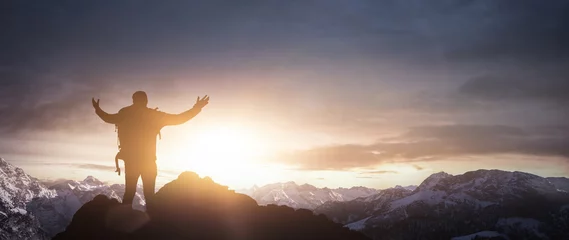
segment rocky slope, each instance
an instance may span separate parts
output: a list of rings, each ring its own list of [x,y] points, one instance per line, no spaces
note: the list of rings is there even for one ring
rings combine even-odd
[[[208,178],[199,178],[196,173],[185,172],[172,182],[167,184],[157,193],[155,198],[148,207],[146,213],[126,208],[113,199],[109,199],[104,196],[98,196],[92,201],[84,205],[75,215],[72,222],[65,231],[56,236],[54,240],[77,239],[210,239],[214,240],[229,239],[235,240],[246,239],[329,239],[334,240],[367,239],[363,234],[353,231],[329,220],[324,216],[317,216],[307,210],[296,210],[283,206],[260,206],[250,197],[230,191],[225,187],[217,184]]]
[[[400,199],[411,194],[413,192],[405,188],[396,188],[398,187],[382,190],[377,194],[371,196],[358,198],[354,200],[345,202],[330,201],[316,208],[314,212],[318,214],[324,214],[334,221],[345,224],[356,222],[373,215],[377,212],[383,211],[389,207],[391,202],[395,200]]]

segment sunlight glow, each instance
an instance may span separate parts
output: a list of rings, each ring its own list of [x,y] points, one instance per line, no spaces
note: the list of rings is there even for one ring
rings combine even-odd
[[[258,181],[261,173],[267,173],[261,164],[262,158],[268,151],[268,141],[263,141],[260,133],[256,132],[254,128],[249,128],[238,125],[225,125],[223,126],[216,126],[204,127],[181,138],[172,155],[168,156],[169,160],[166,164],[168,168],[180,171],[192,171],[197,173],[201,176],[211,176],[214,180],[223,184],[234,185],[248,185],[256,180]]]

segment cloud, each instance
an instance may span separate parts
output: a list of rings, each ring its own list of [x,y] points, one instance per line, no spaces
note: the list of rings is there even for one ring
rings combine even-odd
[[[456,46],[453,50],[448,53],[449,57],[459,58],[467,60],[480,60],[484,61],[502,59],[511,61],[531,63],[549,62],[562,59],[566,60],[569,53],[569,46],[564,43],[569,42],[569,33],[564,30],[569,22],[569,17],[564,10],[569,6],[568,2],[561,0],[553,0],[543,4],[531,1],[510,1],[492,2],[472,1],[463,16],[474,17],[479,17],[478,23],[471,22],[456,25],[457,29],[455,33],[464,32],[462,36],[465,42]],[[479,20],[484,18],[483,23]]]
[[[413,127],[401,137],[409,139],[445,139],[454,140],[478,138],[492,138],[505,136],[514,137],[524,136],[525,132],[521,129],[517,127],[500,125],[445,125],[441,126],[427,126]]]
[[[363,172],[359,173],[362,174],[373,174],[371,175],[380,174],[397,174],[400,172],[388,170],[380,170],[379,171],[375,171]]]
[[[62,165],[66,165],[84,169],[98,170],[105,171],[113,171],[113,173],[116,169],[115,166],[106,165],[98,164],[64,164]],[[162,174],[167,174],[175,176],[179,175],[179,174],[184,171],[165,170],[167,169],[159,169],[159,173]],[[120,168],[121,166],[121,170],[124,174],[124,166],[121,162]]]
[[[212,108],[229,109],[241,114],[249,109],[276,117],[278,121],[251,116],[275,125],[285,122],[299,131],[316,132],[348,139],[377,138],[382,134],[399,135],[392,141],[379,141],[369,145],[349,144],[323,147],[291,153],[278,159],[305,169],[352,169],[396,161],[412,162],[453,156],[509,153],[545,156],[567,156],[567,136],[554,127],[547,132],[506,125],[549,125],[550,117],[565,123],[569,113],[566,109],[569,88],[566,68],[569,45],[567,1],[555,0],[536,3],[531,1],[340,1],[248,1],[237,4],[231,0],[168,3],[158,2],[67,2],[49,3],[34,0],[23,2],[11,1],[3,4],[0,45],[0,132],[5,139],[23,131],[55,130],[87,135],[104,126],[91,111],[90,96],[101,96],[103,107],[129,104],[130,89],[148,87],[165,95],[185,94],[196,85],[212,90],[232,89],[219,98],[236,103],[233,108],[212,103]],[[528,102],[554,103],[561,107],[549,112],[530,107]],[[465,124],[408,128],[411,126],[449,123]],[[182,76],[180,81],[168,80],[173,76]],[[119,94],[122,100],[112,101]]]
[[[347,170],[351,169],[376,166],[384,163],[397,162],[405,162],[432,161],[445,158],[463,156],[473,156],[503,154],[516,154],[546,157],[561,157],[569,159],[569,149],[565,146],[569,145],[569,135],[559,134],[547,134],[538,128],[534,128],[530,131],[525,131],[518,127],[497,125],[446,125],[442,126],[429,126],[415,127],[397,137],[398,141],[380,142],[368,145],[342,145],[316,148],[287,155],[278,159],[301,169],[314,170],[318,169],[335,170]]]
[[[108,171],[114,171],[117,169],[113,166],[104,165],[94,164],[82,164],[78,165],[74,165],[79,168],[95,170]]]
[[[361,167],[363,162],[364,163],[376,162],[377,160],[374,155],[370,151],[368,146],[360,145],[340,145],[336,146],[322,147],[308,150],[300,151],[282,155],[278,157],[278,160],[297,165],[298,164],[300,168],[308,170],[324,170],[347,169]]]
[[[101,95],[99,91],[108,87],[108,83],[99,79],[100,75],[84,73],[66,76],[61,73],[51,72],[24,66],[15,66],[0,71],[0,116],[0,132],[7,135],[24,131],[43,130],[65,129],[66,131],[85,132],[93,131],[92,125],[88,123],[95,123],[97,119],[92,110],[89,97]]]
[[[420,166],[416,164],[411,165],[414,166],[412,167],[419,171],[426,169],[425,168]]]
[[[538,101],[557,104],[564,106],[569,100],[569,95],[566,93],[569,92],[569,71],[565,70],[544,71],[530,72],[525,71],[514,73],[507,72],[473,78],[463,84],[459,89],[459,93],[465,96],[479,100],[492,101]]]

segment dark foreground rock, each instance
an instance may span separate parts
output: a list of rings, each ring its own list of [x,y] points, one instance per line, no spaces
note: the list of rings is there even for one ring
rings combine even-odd
[[[216,184],[209,178],[200,178],[196,173],[184,172],[177,179],[164,186],[156,195],[155,199],[147,208],[147,212],[133,210],[128,206],[121,205],[118,201],[101,195],[84,205],[74,216],[72,221],[65,231],[56,235],[54,239],[58,240],[71,239],[218,239],[244,240],[265,239],[336,239],[340,240],[361,239],[368,239],[362,234],[345,228],[340,224],[334,223],[322,215],[317,216],[307,210],[296,210],[283,206],[258,206],[256,202],[248,196],[230,191],[227,187]]]

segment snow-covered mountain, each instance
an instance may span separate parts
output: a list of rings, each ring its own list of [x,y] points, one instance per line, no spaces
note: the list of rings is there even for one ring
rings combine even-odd
[[[24,173],[22,169],[13,166],[0,157],[0,239],[48,239],[48,234],[40,228],[40,221],[33,215],[29,213],[27,206],[34,198],[55,198],[56,192],[45,187],[39,181]]]
[[[71,220],[76,211],[84,204],[90,201],[97,195],[102,194],[121,201],[124,193],[124,184],[114,184],[109,186],[92,176],[88,176],[82,181],[68,180],[64,180],[53,183],[47,184],[48,188],[56,192],[56,196],[52,198],[41,198],[35,199],[29,203],[29,207],[34,215],[38,217],[43,228],[52,236],[64,230]],[[142,188],[139,186],[133,202],[133,208],[143,210],[145,204],[142,193]]]
[[[558,190],[569,192],[569,179],[564,177],[548,177],[547,180],[553,184]]]
[[[371,216],[376,212],[389,208],[391,202],[395,200],[400,199],[411,194],[412,191],[402,187],[396,187],[392,188],[381,190],[376,194],[365,197],[361,197],[353,200],[344,202],[332,201],[327,202],[316,208],[314,212],[318,214],[324,214],[334,221],[345,224],[356,222],[363,219]]]
[[[397,185],[393,188],[400,188],[412,191],[416,189],[419,186],[413,185],[403,186]]]
[[[14,166],[0,158],[0,239],[46,239],[64,230],[71,220],[76,211],[84,204],[100,194],[121,200],[124,190],[124,185],[120,184],[108,185],[91,176],[82,181],[64,180],[53,182],[46,184],[24,173],[22,169]],[[139,186],[132,207],[140,209],[145,205],[142,195],[142,190]]]
[[[341,202],[353,200],[359,197],[364,197],[376,194],[379,190],[363,187],[341,188],[334,189],[326,188],[318,188],[308,184],[298,185],[294,182],[268,184],[262,187],[255,186],[250,189],[239,190],[238,192],[248,195],[257,201],[258,205],[267,205],[271,204],[280,205],[284,205],[295,208],[313,209],[329,201],[337,201]]]
[[[555,178],[555,185],[550,179],[523,172],[511,172],[496,170],[478,170],[455,176],[442,172],[431,175],[413,191],[406,191],[402,189],[386,189],[375,195],[346,202],[330,202],[315,209],[315,213],[323,213],[333,220],[345,224],[350,228],[362,231],[375,239],[415,239],[420,236],[425,239],[447,239],[458,236],[471,234],[483,231],[497,231],[514,239],[523,239],[528,236],[538,239],[546,238],[553,239],[565,239],[569,226],[569,193],[561,189],[563,185],[568,183],[565,178]]]

